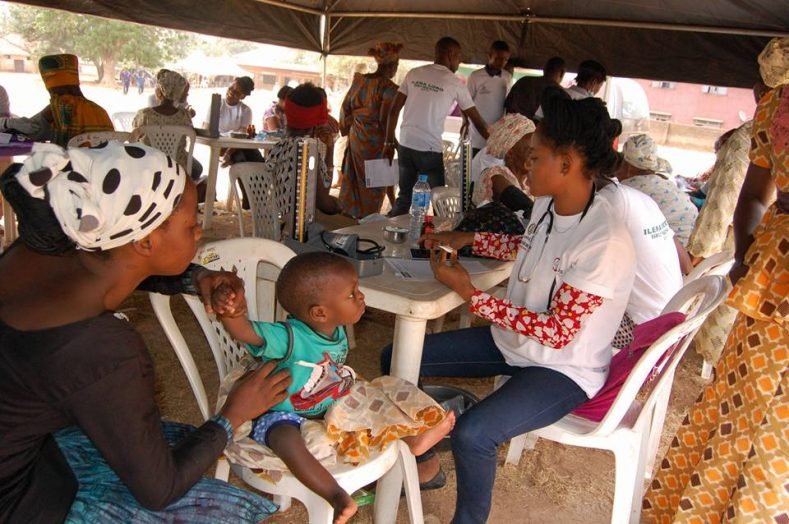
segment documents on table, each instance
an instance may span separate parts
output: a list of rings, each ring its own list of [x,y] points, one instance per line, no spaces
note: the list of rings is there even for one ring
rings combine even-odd
[[[430,260],[399,259],[395,258],[385,258],[386,261],[398,276],[406,280],[421,281],[429,281],[435,279],[430,265]],[[479,260],[471,259],[462,259],[461,263],[470,275],[485,273],[492,270]]]
[[[365,160],[365,184],[367,188],[385,187],[397,185],[399,182],[399,175],[398,160],[394,158],[390,166],[389,159],[381,159]]]

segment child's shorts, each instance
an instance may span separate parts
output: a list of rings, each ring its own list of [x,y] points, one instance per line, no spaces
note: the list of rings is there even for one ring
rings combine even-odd
[[[264,414],[259,417],[254,422],[251,434],[252,439],[259,443],[269,447],[268,438],[269,432],[275,427],[284,424],[291,425],[300,428],[302,424],[306,419],[294,413],[288,412],[271,411]]]

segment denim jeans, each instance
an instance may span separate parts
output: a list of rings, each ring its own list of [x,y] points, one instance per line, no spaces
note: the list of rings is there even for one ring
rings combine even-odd
[[[420,376],[484,377],[502,374],[511,377],[505,384],[459,417],[451,438],[457,477],[457,500],[453,524],[484,523],[489,515],[496,470],[496,448],[513,437],[554,423],[587,399],[585,392],[573,381],[563,374],[544,367],[518,367],[508,365],[493,340],[489,327],[477,327],[429,335],[425,339]],[[381,367],[384,374],[389,373],[392,349],[390,345],[382,352]]]
[[[398,149],[399,181],[399,192],[394,207],[389,215],[396,216],[408,213],[410,209],[412,192],[419,174],[427,174],[429,184],[431,188],[444,185],[444,173],[443,154],[439,152],[419,151],[400,145]]]

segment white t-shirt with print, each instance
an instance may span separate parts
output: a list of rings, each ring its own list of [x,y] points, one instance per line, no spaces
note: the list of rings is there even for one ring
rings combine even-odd
[[[475,105],[466,87],[447,67],[437,64],[430,64],[409,70],[398,91],[407,96],[400,128],[399,141],[403,146],[420,151],[442,152],[442,135],[445,121],[454,102],[457,101],[460,108],[465,111]]]
[[[614,181],[598,191],[597,197],[606,200],[610,205],[619,223],[624,224],[630,234],[636,257],[635,279],[626,312],[636,325],[659,316],[664,307],[683,285],[683,279],[672,231],[665,217],[658,206],[648,195]]]
[[[530,337],[495,326],[491,327],[494,340],[508,364],[519,367],[540,366],[561,372],[578,384],[590,398],[600,390],[606,380],[612,354],[611,342],[621,322],[633,284],[635,269],[635,258],[629,234],[613,213],[612,209],[604,199],[595,198],[586,215],[559,216],[553,211],[553,227],[546,244],[546,231],[551,215],[547,212],[551,199],[544,197],[536,199],[529,225],[521,243],[509,282],[506,299],[516,306],[523,306],[534,312],[545,312],[548,308],[551,285],[555,280],[554,293],[564,283],[582,291],[602,297],[604,301],[586,320],[571,342],[559,350],[545,346]]]
[[[484,67],[471,73],[468,78],[467,87],[475,106],[486,123],[490,125],[499,120],[504,114],[504,102],[513,77],[509,72],[502,70],[500,76],[490,76]],[[468,127],[473,148],[480,149],[486,145],[486,140],[479,132],[472,122]]]
[[[219,116],[219,122],[218,129],[220,134],[227,134],[231,132],[245,132],[248,125],[252,123],[253,117],[251,109],[244,102],[239,102],[233,106],[228,105],[224,97],[221,101]],[[210,120],[210,108],[205,118],[204,122],[208,123]]]

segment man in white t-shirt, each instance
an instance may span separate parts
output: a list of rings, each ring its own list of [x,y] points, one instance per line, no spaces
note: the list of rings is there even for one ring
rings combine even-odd
[[[659,316],[665,306],[683,285],[683,279],[674,234],[659,207],[649,196],[614,180],[598,190],[597,197],[609,204],[615,217],[629,232],[633,245],[636,259],[635,278],[632,291],[626,309],[627,316],[631,322],[624,320],[623,324],[637,325]]]
[[[513,76],[507,71],[503,69],[511,54],[507,43],[503,41],[494,41],[489,49],[487,66],[473,72],[468,77],[467,87],[475,106],[486,123],[492,123],[497,121],[504,115],[504,104]],[[475,155],[486,145],[486,139],[472,126],[469,131],[473,154]]]
[[[436,42],[434,63],[413,69],[407,74],[393,103],[387,119],[384,152],[384,157],[392,160],[395,148],[394,133],[400,113],[404,108],[403,120],[400,129],[398,153],[399,171],[399,194],[390,215],[395,216],[409,213],[413,187],[419,174],[426,174],[431,187],[444,186],[444,174],[442,137],[444,122],[455,100],[464,115],[469,118],[483,137],[488,139],[487,125],[475,107],[467,88],[455,75],[461,60],[461,45],[451,37],[445,37]]]

